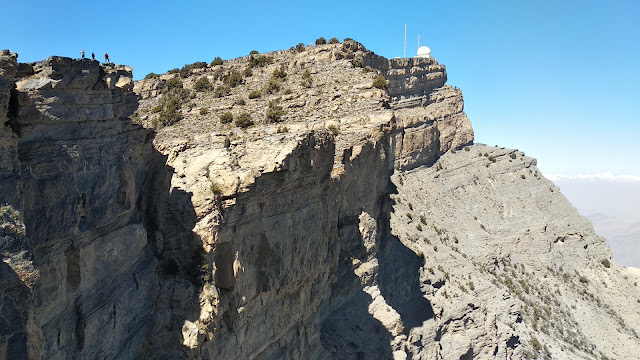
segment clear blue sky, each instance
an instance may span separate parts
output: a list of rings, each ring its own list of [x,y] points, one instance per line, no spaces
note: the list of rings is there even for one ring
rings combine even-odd
[[[405,2],[373,1],[362,2],[340,1],[307,2],[257,1],[31,1],[0,0],[3,17],[3,28],[0,46],[18,53],[21,62],[37,61],[52,55],[78,57],[82,48],[101,59],[107,50],[113,61],[133,66],[136,80],[151,72],[161,73],[194,61],[210,61],[218,55],[225,59],[245,55],[254,49],[263,52],[288,48],[300,42],[311,43],[319,36],[356,39],[375,52],[386,57],[402,56],[405,22],[408,26],[407,55],[415,54],[418,33],[422,44],[430,46],[435,57],[447,66],[450,84],[461,88],[465,96],[466,111],[475,129],[477,142],[517,148],[537,158],[544,173],[578,174],[610,171],[616,174],[640,175],[640,112],[638,108],[640,97],[640,1],[512,1],[409,1]]]

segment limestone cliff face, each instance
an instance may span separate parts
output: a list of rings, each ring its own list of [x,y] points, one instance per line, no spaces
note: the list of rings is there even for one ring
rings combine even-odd
[[[19,298],[2,306],[3,319],[12,325],[3,328],[0,358],[131,358],[137,356],[150,326],[155,288],[155,264],[137,206],[144,182],[149,179],[148,161],[152,159],[151,134],[128,119],[138,105],[132,90],[131,70],[124,67],[103,67],[94,61],[52,57],[35,64],[15,64],[15,55],[4,53],[1,61],[4,72],[2,84],[3,116],[9,116],[9,126],[2,126],[3,148],[0,160],[4,177],[0,177],[3,212],[3,296],[8,296],[12,285],[4,283],[8,265],[23,283]]]
[[[3,52],[0,59],[0,100],[2,121],[0,155],[2,278],[0,284],[0,358],[284,359],[447,359],[543,357],[563,358],[630,357],[637,347],[637,315],[622,305],[637,296],[635,288],[620,290],[633,274],[611,262],[607,246],[549,182],[539,176],[533,160],[513,151],[472,145],[474,132],[463,110],[462,91],[446,84],[446,68],[433,59],[384,59],[351,40],[231,60],[221,65],[199,67],[182,74],[169,74],[136,83],[134,96],[130,68],[55,57],[33,64],[17,64],[15,54]],[[163,128],[168,85],[180,89],[179,121]],[[251,115],[254,125],[242,129],[219,119],[225,113]],[[589,320],[624,335],[609,342]],[[389,80],[385,90],[372,86],[378,74]],[[195,91],[204,79],[216,90]],[[261,97],[247,95],[258,89]]]

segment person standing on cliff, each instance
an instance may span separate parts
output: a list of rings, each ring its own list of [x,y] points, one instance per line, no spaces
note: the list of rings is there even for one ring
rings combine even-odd
[[[95,55],[93,51],[91,55],[92,56],[92,60],[95,60]]]
[[[108,63],[109,61],[109,57],[108,53],[105,53],[104,58],[105,56],[105,63]]]
[[[81,54],[81,58],[84,59],[85,57],[85,51],[86,50],[82,49]]]

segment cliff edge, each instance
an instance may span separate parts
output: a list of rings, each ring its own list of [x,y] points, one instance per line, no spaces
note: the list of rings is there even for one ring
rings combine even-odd
[[[461,90],[446,84],[446,69],[434,59],[384,59],[351,39],[340,43],[310,46],[228,60],[193,64],[133,84],[129,67],[56,57],[32,64],[19,64],[16,55],[4,50],[0,55],[0,159],[2,279],[0,286],[0,359],[127,358],[362,359],[630,358],[640,350],[638,313],[632,305],[640,299],[636,274],[615,264],[605,243],[550,182],[541,177],[534,161],[518,151],[473,145],[473,130],[464,112]]]

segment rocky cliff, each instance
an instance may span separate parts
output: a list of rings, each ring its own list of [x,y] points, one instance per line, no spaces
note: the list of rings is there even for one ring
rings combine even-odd
[[[473,132],[464,111],[461,91],[446,84],[446,68],[433,59],[383,59],[353,40],[240,58],[213,65],[199,64],[136,83],[137,103],[130,68],[55,57],[34,64],[18,64],[14,53],[3,52],[0,61],[1,134],[2,276],[0,299],[0,358],[39,358],[366,359],[577,358],[630,357],[640,349],[638,315],[632,306],[639,297],[636,274],[615,264],[605,244],[553,186],[540,175],[533,160],[516,151],[473,146]]]

